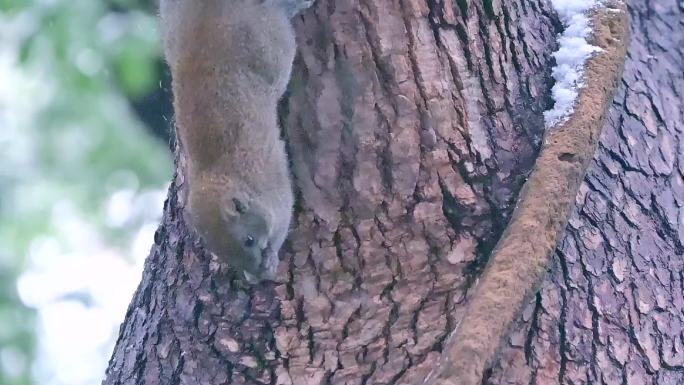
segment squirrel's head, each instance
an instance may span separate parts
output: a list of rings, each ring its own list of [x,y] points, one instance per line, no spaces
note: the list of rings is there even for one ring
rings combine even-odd
[[[277,259],[270,250],[268,242],[272,229],[272,219],[270,213],[254,199],[233,194],[222,193],[201,187],[197,189],[191,189],[188,209],[192,223],[204,242],[207,249],[244,276],[249,283],[257,283],[263,279],[274,279]]]

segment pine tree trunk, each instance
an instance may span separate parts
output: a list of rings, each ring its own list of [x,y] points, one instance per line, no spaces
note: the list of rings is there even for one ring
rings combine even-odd
[[[552,56],[560,23],[547,1],[318,0],[314,8],[295,21],[300,49],[289,91],[282,104],[282,120],[299,197],[292,231],[282,256],[280,283],[245,288],[203,251],[183,220],[183,153],[177,157],[179,166],[141,282],[126,315],[104,384],[277,384],[416,385],[435,367],[448,335],[462,317],[472,289],[510,217],[521,188],[540,149],[544,127],[542,112],[553,104],[550,98]],[[674,1],[633,0],[630,6],[632,36],[625,71],[605,125],[601,142],[540,293],[523,313],[484,384],[684,384],[684,22],[684,6]]]

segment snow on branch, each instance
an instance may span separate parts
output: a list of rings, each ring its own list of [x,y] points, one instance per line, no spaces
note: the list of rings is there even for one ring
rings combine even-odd
[[[557,65],[552,69],[552,75],[555,80],[555,84],[552,89],[552,96],[555,102],[553,108],[544,112],[545,123],[547,130],[566,121],[572,112],[580,89],[584,86],[583,71],[586,60],[595,52],[602,51],[599,47],[591,45],[587,40],[591,32],[588,13],[591,9],[600,3],[596,0],[550,0],[553,6],[559,15],[565,29],[558,37],[559,46],[557,51],[553,53]]]

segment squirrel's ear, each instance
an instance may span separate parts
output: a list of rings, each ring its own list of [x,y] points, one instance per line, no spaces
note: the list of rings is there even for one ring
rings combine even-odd
[[[246,212],[248,208],[247,203],[237,198],[232,198],[232,202],[237,213],[242,214],[246,213]]]
[[[247,212],[249,205],[247,200],[240,197],[226,197],[222,205],[223,209],[222,211],[225,219],[233,219]]]

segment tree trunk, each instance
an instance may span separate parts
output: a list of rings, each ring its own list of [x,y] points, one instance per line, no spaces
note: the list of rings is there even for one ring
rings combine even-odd
[[[293,227],[283,254],[279,282],[247,288],[205,253],[183,220],[183,154],[178,154],[178,168],[140,285],[127,312],[104,384],[312,384],[418,384],[436,366],[446,339],[463,315],[468,295],[507,223],[521,188],[539,151],[544,127],[542,112],[550,106],[552,54],[560,24],[547,1],[318,0],[314,8],[296,21],[300,52],[281,114],[299,197]],[[624,74],[605,125],[601,142],[541,291],[523,313],[484,384],[684,384],[684,102],[684,6],[674,1],[633,0],[630,6],[632,38]]]

